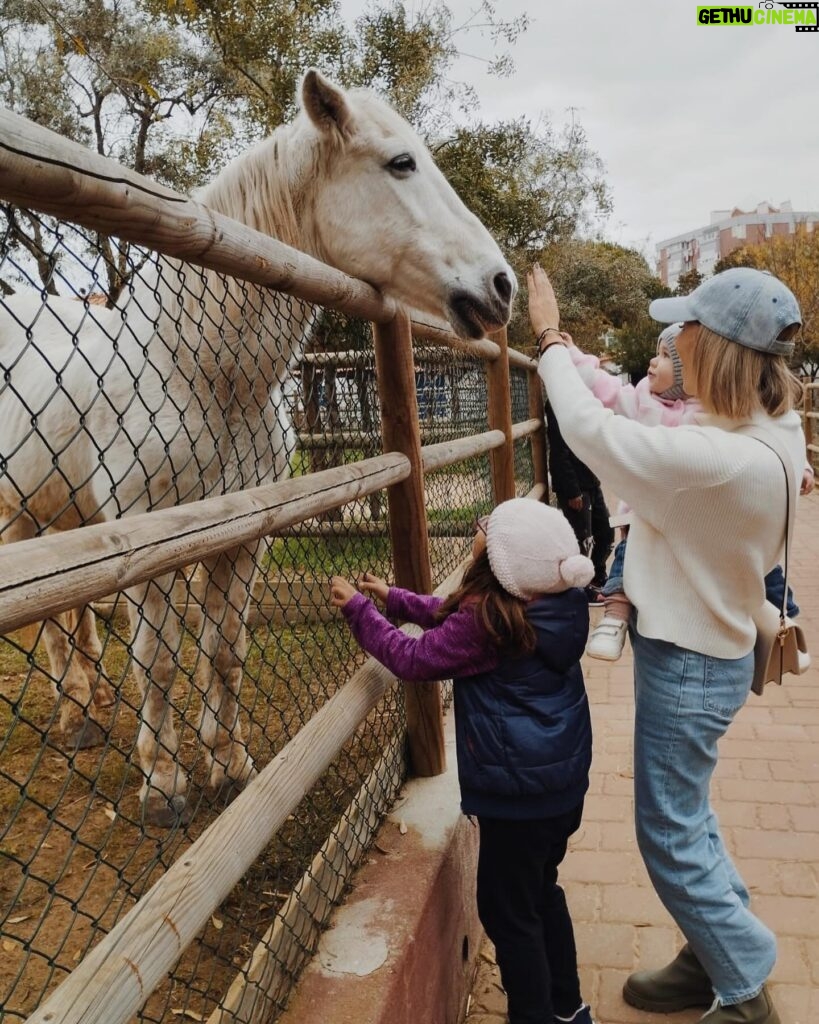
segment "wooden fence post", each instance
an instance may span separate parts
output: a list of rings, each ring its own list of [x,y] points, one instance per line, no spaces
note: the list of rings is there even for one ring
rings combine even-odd
[[[424,483],[410,318],[401,310],[389,324],[374,324],[375,355],[384,452],[400,452],[408,457],[412,473],[399,485],[388,489],[389,523],[396,585],[426,594],[433,590],[424,494]],[[414,774],[425,777],[441,774],[446,766],[444,744],[442,703],[440,682],[404,684],[411,767]]]
[[[544,485],[544,502],[549,503],[549,488],[543,385],[537,371],[528,371],[528,406],[530,418],[538,419],[542,426],[530,437],[534,480],[535,486]]]
[[[503,446],[493,451],[490,456],[494,501],[496,505],[515,496],[514,451],[512,435],[512,420],[510,374],[508,355],[508,344],[506,327],[490,336],[501,348],[500,357],[487,363],[488,415],[489,429],[499,429],[505,434],[506,442]]]

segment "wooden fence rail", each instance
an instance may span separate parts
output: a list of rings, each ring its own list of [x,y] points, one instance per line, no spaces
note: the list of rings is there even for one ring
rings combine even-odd
[[[410,468],[408,460],[400,454],[386,454],[358,463],[165,510],[159,510],[63,533],[32,539],[0,548],[0,634],[108,595],[217,553],[284,529],[293,524],[408,478]]]

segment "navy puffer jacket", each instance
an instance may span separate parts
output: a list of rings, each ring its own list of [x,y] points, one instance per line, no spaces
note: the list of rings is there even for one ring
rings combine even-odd
[[[537,633],[537,648],[532,654],[514,658],[503,654],[496,669],[455,680],[454,689],[458,769],[463,813],[491,818],[528,820],[557,816],[580,804],[588,788],[592,739],[590,715],[580,662],[590,628],[587,598],[582,590],[574,588],[562,593],[545,595],[527,606],[527,616]]]

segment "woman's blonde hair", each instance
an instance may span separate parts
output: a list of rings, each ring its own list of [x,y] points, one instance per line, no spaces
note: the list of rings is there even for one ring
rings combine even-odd
[[[690,350],[696,381],[696,396],[707,411],[734,419],[748,419],[753,413],[763,410],[771,416],[778,416],[790,410],[802,400],[803,387],[790,369],[784,356],[761,352],[730,340],[700,324]],[[795,324],[783,330],[780,340],[789,340],[800,326]]]

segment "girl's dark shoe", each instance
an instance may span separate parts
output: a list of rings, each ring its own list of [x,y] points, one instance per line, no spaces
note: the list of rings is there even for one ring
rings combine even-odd
[[[555,1015],[554,1020],[555,1024],[595,1024],[590,1009],[586,1004],[582,1004],[578,1010],[572,1016],[566,1017],[562,1017]]]
[[[702,1017],[700,1024],[780,1024],[780,1019],[767,990],[764,986],[760,993],[752,999],[726,1006],[718,1005]]]
[[[662,1013],[669,1013],[700,1006],[711,1007],[715,997],[709,977],[687,943],[671,963],[656,971],[640,971],[629,976],[624,985],[623,998],[628,1004],[643,1010]],[[710,1016],[704,1019],[710,1021]]]

